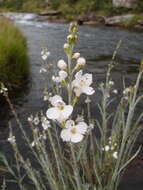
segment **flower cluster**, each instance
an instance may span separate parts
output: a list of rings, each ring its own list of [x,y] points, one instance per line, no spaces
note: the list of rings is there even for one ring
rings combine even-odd
[[[118,157],[117,144],[115,140],[115,138],[111,137],[109,137],[107,144],[101,149],[105,152],[110,152],[111,156],[115,159],[119,158]]]
[[[125,100],[129,100],[132,96],[134,92],[135,87],[131,86],[128,87],[123,90],[123,97]]]
[[[44,48],[41,52],[41,56],[44,61],[50,56],[50,53],[47,48]]]
[[[32,124],[34,124],[36,126],[40,124],[41,123],[43,130],[47,130],[50,126],[51,127],[50,121],[49,121],[47,117],[42,114],[40,115],[42,116],[38,116],[38,113],[35,117],[32,115],[31,114],[28,118],[28,121]]]
[[[48,100],[51,106],[47,109],[46,114],[46,119],[45,117],[42,124],[43,128],[46,128],[49,123],[49,119],[57,123],[62,128],[61,133],[61,137],[63,141],[76,143],[82,141],[82,140],[84,136],[91,128],[89,126],[93,126],[91,123],[88,127],[88,125],[83,121],[78,121],[74,122],[72,119],[72,114],[74,109],[76,96],[77,97],[78,97],[82,94],[84,94],[88,96],[93,94],[95,92],[91,85],[93,81],[92,76],[92,74],[87,73],[83,74],[83,70],[80,69],[86,65],[86,61],[85,58],[81,56],[79,52],[73,52],[73,48],[77,40],[77,28],[76,24],[72,23],[70,26],[69,30],[69,34],[67,37],[67,41],[64,45],[64,52],[66,53],[67,57],[67,61],[60,59],[57,63],[58,74],[52,76],[52,81],[59,85],[60,85],[67,90],[68,102],[68,103],[65,102],[61,95],[60,96],[58,89],[56,94],[52,96],[46,96],[46,100]],[[46,49],[42,51],[42,60],[46,60],[49,55],[47,49]],[[35,117],[32,122],[37,123],[37,119]],[[45,70],[41,70],[41,72],[46,72]]]
[[[86,73],[84,74],[82,69],[86,64],[86,59],[81,56],[79,52],[73,52],[74,46],[77,40],[77,26],[75,23],[71,23],[69,30],[69,34],[67,37],[67,41],[64,45],[64,51],[67,57],[67,61],[62,59],[59,60],[56,65],[58,70],[57,75],[51,75],[52,80],[55,84],[56,89],[55,89],[54,93],[50,93],[46,90],[44,93],[44,100],[49,102],[50,106],[47,110],[45,114],[40,115],[36,114],[36,116],[31,115],[28,120],[33,126],[37,126],[41,125],[44,131],[51,127],[50,120],[58,124],[61,128],[61,133],[60,135],[63,141],[77,143],[83,140],[84,135],[89,133],[93,129],[94,125],[90,122],[88,126],[85,122],[83,118],[82,119],[78,117],[76,121],[72,120],[72,114],[74,110],[74,107],[79,98],[81,94],[87,95],[86,100],[89,100],[90,95],[94,94],[95,90],[91,86],[93,82],[92,74]],[[50,53],[46,47],[41,52],[41,56],[44,61],[44,65]],[[59,88],[65,88],[67,93],[68,103],[63,99],[59,91]],[[48,74],[49,70],[49,65],[47,62],[47,68],[43,67],[40,69],[40,73]],[[35,146],[37,142],[33,141],[31,146]],[[36,127],[33,129],[37,131]],[[41,135],[40,139],[43,137]]]

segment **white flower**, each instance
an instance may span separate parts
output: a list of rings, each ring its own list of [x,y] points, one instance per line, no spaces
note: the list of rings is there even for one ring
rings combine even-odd
[[[40,134],[39,139],[46,140],[47,138],[48,137],[44,134]]]
[[[87,104],[91,103],[91,101],[88,95],[86,99],[85,100],[86,105]]]
[[[109,83],[110,86],[113,86],[114,85],[114,81],[110,80]]]
[[[110,149],[110,148],[107,144],[104,148],[105,151],[109,151]]]
[[[84,119],[83,115],[78,115],[76,119],[76,122],[83,122],[84,120]]]
[[[115,88],[113,91],[114,94],[117,94],[118,92]]]
[[[68,76],[67,72],[66,72],[62,70],[60,71],[59,72],[59,76],[55,77],[56,76],[52,76],[52,79],[53,81],[58,83],[64,81],[67,77]]]
[[[72,86],[76,95],[76,96],[80,96],[82,92],[83,93],[84,93],[88,95],[91,95],[95,92],[92,87],[89,86],[92,84],[92,74],[85,73],[87,74],[82,75],[82,70],[80,70],[80,71],[76,73],[75,78],[76,79],[72,81]]]
[[[72,58],[74,59],[78,59],[80,57],[80,53],[76,52],[78,53],[74,53]]]
[[[118,152],[115,152],[111,155],[116,159],[118,158]]]
[[[46,48],[41,51],[41,56],[43,60],[46,60],[50,54],[50,53]]]
[[[46,73],[47,71],[47,69],[43,68],[41,68],[40,71],[40,73]]]
[[[5,87],[3,87],[0,89],[0,93],[4,93],[8,91],[9,90]]]
[[[56,106],[59,101],[62,101],[62,97],[58,95],[54,95],[54,96],[49,98],[50,103],[54,106]]]
[[[89,130],[95,129],[94,128],[94,124],[90,123],[92,124],[89,124],[89,128],[88,126]]]
[[[65,125],[66,128],[61,131],[61,138],[64,140],[62,141],[77,143],[81,141],[82,141],[83,138],[85,133],[87,132],[88,127],[86,123],[84,122],[79,122],[76,126],[73,120],[68,120]]]
[[[35,142],[34,140],[31,144],[32,147],[34,147],[36,143]]]
[[[60,78],[57,76],[58,77],[52,76],[52,80],[55,82],[59,83],[60,82]]]
[[[33,122],[33,115],[30,115],[27,120],[30,122]]]
[[[69,105],[66,105],[65,103],[60,96],[56,95],[52,97],[49,100],[53,106],[53,107],[48,109],[46,113],[46,114],[49,119],[56,120],[60,122],[67,120],[72,113],[73,109],[73,106]]]
[[[50,98],[49,97],[48,95],[44,95],[43,100],[46,101]]]
[[[57,65],[59,69],[64,70],[67,68],[67,65],[65,61],[61,59],[61,60],[58,61]]]
[[[11,136],[7,139],[8,141],[8,142],[12,143],[12,144],[16,142],[15,136],[13,136],[9,135]]]
[[[37,125],[41,122],[40,121],[37,115],[33,120],[33,122],[36,126]]]
[[[48,120],[44,115],[41,119],[43,129],[46,130],[50,127],[51,127],[50,124],[49,120]]]
[[[59,71],[60,82],[61,81],[62,81],[66,79],[68,75],[67,72],[60,70],[62,71]]]
[[[124,95],[128,95],[130,92],[131,91],[130,88],[125,88],[123,92]]]
[[[81,57],[80,56],[77,60],[77,66],[83,66],[87,63],[86,62],[85,58]]]

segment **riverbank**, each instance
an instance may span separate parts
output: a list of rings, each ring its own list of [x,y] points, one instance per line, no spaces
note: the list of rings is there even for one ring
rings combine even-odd
[[[14,24],[10,19],[1,16],[0,21],[0,69],[0,82],[4,83],[5,86],[9,88],[9,90],[16,89],[20,89],[25,82],[28,76],[29,70],[28,58],[27,51],[26,39],[21,32]]]
[[[73,18],[68,19],[68,18],[63,15],[62,12],[58,11],[44,11],[37,14],[40,16],[39,20],[42,21],[59,22],[68,23],[72,21],[76,21],[79,25],[92,25],[103,24],[107,26],[118,26],[126,28],[130,28],[139,29],[143,30],[143,14],[139,13],[131,13],[133,12],[119,14],[107,15],[101,12],[88,12],[87,14],[78,16],[78,15]]]
[[[118,26],[128,28],[128,27],[138,29],[143,29],[143,3],[139,1],[137,2],[137,6],[132,8],[114,7],[113,3],[111,1],[105,2],[106,1],[90,0],[88,1],[84,0],[80,0],[76,1],[70,0],[69,1],[63,0],[62,3],[57,0],[53,1],[30,0],[21,1],[21,0],[18,1],[14,0],[16,1],[12,3],[8,1],[4,2],[0,4],[0,12],[20,12],[35,13],[41,16],[37,19],[40,21],[44,21],[68,23],[69,22],[74,21],[79,22],[77,23],[81,25],[84,24],[93,25],[100,24],[104,24],[108,26]]]

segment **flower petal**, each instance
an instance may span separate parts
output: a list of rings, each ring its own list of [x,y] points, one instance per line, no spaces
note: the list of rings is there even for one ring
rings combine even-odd
[[[77,97],[79,97],[80,96],[82,92],[81,88],[74,88],[74,91]]]
[[[65,120],[71,115],[73,110],[73,106],[69,105],[67,105],[63,108],[65,109],[61,111],[61,115],[59,116],[63,117],[64,121]]]
[[[65,126],[65,128],[67,128],[75,126],[75,122],[72,120],[67,120]]]
[[[68,129],[64,129],[62,130],[60,135],[64,142],[65,141],[67,142],[71,140],[71,134]]]
[[[88,128],[87,124],[84,122],[80,122],[76,125],[77,133],[81,134],[85,134]]]
[[[66,79],[68,75],[67,72],[66,72],[62,70],[60,72],[59,70],[59,75],[60,81],[62,81]]]
[[[53,106],[56,106],[57,102],[62,101],[62,97],[58,95],[56,95],[54,96],[49,98],[49,100]]]
[[[82,87],[82,92],[88,95],[92,95],[95,91],[92,87],[87,86],[83,88]]]
[[[92,84],[92,74],[87,73],[83,75],[85,82],[86,80],[86,85],[89,86]]]
[[[82,140],[84,136],[81,134],[75,133],[77,134],[72,135],[71,138],[71,142],[77,143],[81,141],[82,141]]]
[[[56,108],[49,108],[46,113],[47,117],[50,119],[58,119],[60,115],[60,111]]]
[[[81,79],[83,71],[81,70],[79,71],[75,74],[75,79]]]

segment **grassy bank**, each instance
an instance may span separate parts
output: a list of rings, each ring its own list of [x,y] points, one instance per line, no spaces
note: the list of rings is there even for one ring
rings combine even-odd
[[[57,20],[64,19],[68,21],[77,20],[79,20],[79,18],[84,18],[84,20],[94,21],[99,22],[95,18],[99,16],[100,18],[113,16],[117,15],[128,14],[133,14],[136,16],[132,19],[126,21],[128,22],[122,23],[120,24],[127,27],[129,26],[133,26],[139,23],[143,22],[143,13],[142,15],[143,9],[143,2],[140,1],[142,0],[138,0],[137,4],[138,4],[136,8],[132,9],[124,8],[117,8],[113,7],[112,0],[60,0],[49,0],[48,2],[45,0],[8,0],[1,3],[0,4],[0,11],[7,12],[11,11],[18,12],[34,12],[38,13],[52,11],[50,10],[55,10],[62,14],[60,14],[56,16],[48,16],[49,20]]]
[[[20,88],[22,84],[24,84],[27,78],[29,69],[28,62],[27,50],[26,41],[25,37],[22,35],[20,30],[8,19],[2,17],[1,19],[0,17],[0,82],[2,82],[7,86],[11,87],[12,88]]]
[[[48,4],[42,0],[6,0],[8,1],[4,1],[3,3],[0,3],[0,10],[1,12],[5,11],[4,12],[8,11],[17,12],[39,12],[46,9],[48,6]]]
[[[129,9],[123,8],[113,8],[112,1],[112,0],[66,0],[49,0],[48,2],[45,0],[7,0],[2,3],[0,3],[0,10],[6,11],[4,10],[13,11],[18,11],[33,12],[37,12],[49,10],[60,10],[63,14],[64,16],[73,17],[77,16],[78,15],[82,15],[88,12],[94,12],[101,11],[102,14],[119,14],[132,11],[133,10]],[[136,12],[141,13],[143,10],[143,2],[140,0],[138,0],[138,5],[133,11]]]

